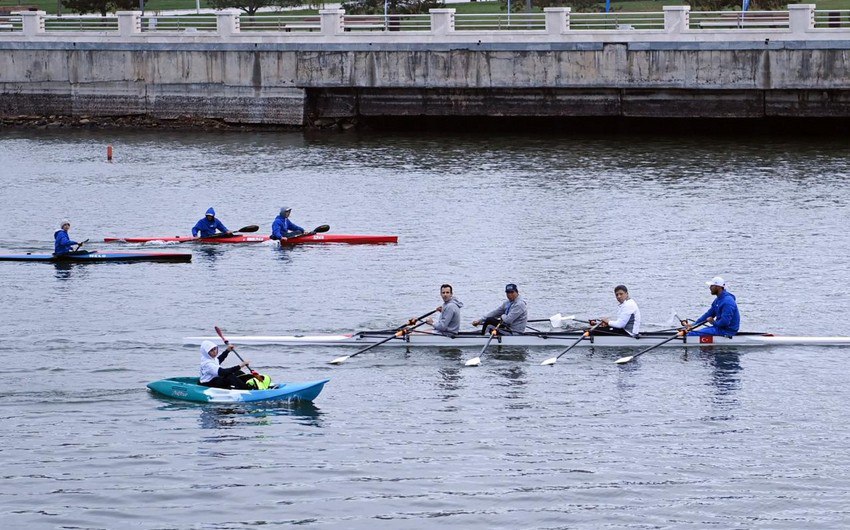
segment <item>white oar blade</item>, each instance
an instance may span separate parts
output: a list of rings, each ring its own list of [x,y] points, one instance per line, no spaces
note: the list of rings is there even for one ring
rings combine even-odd
[[[481,360],[480,357],[475,357],[465,362],[465,366],[476,366],[480,365]]]
[[[557,328],[561,327],[562,323],[562,315],[559,313],[549,318],[551,327],[556,328]]]
[[[340,364],[348,359],[349,359],[350,356],[342,356],[329,361],[329,364]]]
[[[556,363],[557,359],[556,357],[552,357],[552,358],[547,359],[542,362],[541,365],[545,366],[549,365],[553,365]]]
[[[618,359],[614,362],[617,364],[624,364],[629,362],[635,357],[633,356],[627,356]]]

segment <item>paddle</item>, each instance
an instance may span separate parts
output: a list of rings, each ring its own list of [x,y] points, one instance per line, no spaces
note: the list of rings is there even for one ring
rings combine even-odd
[[[493,338],[498,334],[498,330],[502,323],[503,322],[499,322],[499,324],[491,330],[490,336],[481,351],[477,357],[470,359],[466,361],[465,366],[479,366],[481,361],[480,358],[484,353],[490,344]]]
[[[90,239],[87,239],[82,242],[78,243],[76,247],[73,252],[77,252],[85,243],[89,242]]]
[[[565,322],[570,321],[578,321],[582,322],[584,321],[577,320],[575,315],[563,316],[559,313],[554,315],[548,319],[550,324],[553,328],[558,328],[562,327]]]
[[[328,232],[331,226],[328,225],[320,225],[311,231],[289,237],[286,239],[292,239],[311,236],[317,233],[321,233]]]
[[[580,343],[584,338],[589,338],[591,334],[602,322],[598,322],[590,328],[584,331],[584,332],[577,340],[561,353],[555,357],[550,358],[543,361],[540,365],[554,365],[558,359]]]
[[[199,238],[200,239],[213,239],[230,237],[234,234],[241,233],[251,233],[256,232],[260,229],[258,225],[249,225],[239,229],[235,231],[216,234],[210,236]]]
[[[420,322],[412,327],[407,328],[417,321],[421,321],[431,315],[437,312],[436,309],[419,317],[409,320],[407,324],[400,326],[394,330],[395,333],[389,337],[371,345],[351,355],[336,358],[329,362],[329,364],[340,364],[350,358],[354,357],[371,349],[387,342],[395,338],[402,338],[412,330],[417,328],[426,323],[424,322]]]
[[[215,330],[224,343],[226,345],[230,345],[229,341],[225,338],[221,329],[217,326],[215,326]],[[232,351],[234,352],[239,360],[244,363],[244,360],[236,350],[235,347]],[[258,374],[246,364],[246,366],[251,372],[255,377],[260,374]]]
[[[678,332],[669,338],[646,349],[632,356],[628,356],[620,358],[615,361],[616,364],[625,364],[642,355],[675,339],[683,337],[688,332],[700,326],[704,325],[707,321],[703,321],[691,326],[686,326],[678,330]]]

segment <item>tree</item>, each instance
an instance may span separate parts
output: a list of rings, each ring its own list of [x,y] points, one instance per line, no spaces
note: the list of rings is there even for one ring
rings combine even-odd
[[[690,3],[692,9],[696,11],[711,11],[734,10],[740,11],[742,8],[742,4],[741,0],[691,0]],[[749,10],[781,10],[785,9],[788,2],[787,0],[751,0],[749,6]]]
[[[276,6],[281,7],[294,7],[302,5],[310,2],[299,0],[209,0],[209,5],[217,9],[224,9],[233,8],[240,9],[248,15],[253,16],[258,12],[260,8]]]
[[[530,0],[531,7],[542,9],[548,7],[571,7],[573,12],[599,12],[604,10],[604,2],[599,0]],[[528,0],[511,0],[510,8],[512,12],[522,12],[527,10],[528,4]],[[507,11],[508,4],[507,0],[500,0],[501,9]]]
[[[71,11],[82,14],[87,13],[99,13],[104,17],[110,12],[114,12],[120,10],[128,10],[132,9],[138,4],[138,0],[61,0],[61,5]]]

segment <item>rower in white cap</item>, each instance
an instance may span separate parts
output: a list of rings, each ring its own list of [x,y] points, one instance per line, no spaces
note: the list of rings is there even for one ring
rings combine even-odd
[[[716,335],[731,337],[738,333],[740,321],[740,315],[735,296],[726,290],[726,282],[722,277],[717,276],[706,282],[709,287],[711,294],[716,297],[708,311],[698,318],[695,322],[708,322],[711,326],[692,331],[688,334],[701,336]]]
[[[293,223],[289,218],[291,211],[291,207],[285,206],[280,209],[279,215],[273,220],[271,239],[276,240],[285,241],[289,238],[300,236],[305,233],[305,230],[301,227]]]

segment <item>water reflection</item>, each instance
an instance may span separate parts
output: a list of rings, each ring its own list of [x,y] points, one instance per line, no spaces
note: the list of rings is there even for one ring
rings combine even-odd
[[[163,411],[191,411],[198,410],[200,413],[198,418],[199,426],[203,429],[255,428],[273,425],[273,417],[292,417],[299,425],[323,428],[323,412],[311,402],[270,401],[262,403],[238,403],[232,404],[210,403],[205,404],[180,402],[168,404],[158,408]],[[170,402],[172,400],[163,396],[153,396],[157,399]]]
[[[205,245],[203,246],[199,246],[195,255],[200,261],[205,262],[210,264],[214,264],[220,256],[224,253],[223,249],[213,246]]]
[[[704,355],[707,360],[708,364],[712,368],[711,379],[712,385],[716,391],[716,395],[720,397],[732,395],[741,388],[741,384],[740,373],[742,369],[740,362],[740,357],[737,350],[723,350],[706,348],[701,350],[701,355]]]

